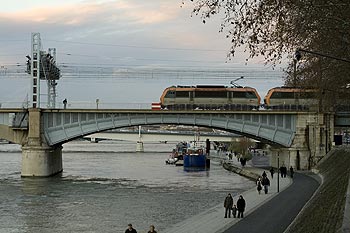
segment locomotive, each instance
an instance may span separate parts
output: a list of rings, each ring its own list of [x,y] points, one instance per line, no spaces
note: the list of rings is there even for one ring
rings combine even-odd
[[[163,92],[160,98],[161,109],[176,110],[196,110],[200,109],[211,110],[247,110],[258,109],[260,104],[260,97],[255,88],[247,87],[231,87],[216,85],[198,85],[194,86],[174,86],[166,88]]]
[[[284,110],[313,110],[317,109],[318,102],[316,90],[312,89],[304,89],[289,87],[277,87],[269,90],[267,94],[264,99],[264,104],[265,108],[269,109]]]

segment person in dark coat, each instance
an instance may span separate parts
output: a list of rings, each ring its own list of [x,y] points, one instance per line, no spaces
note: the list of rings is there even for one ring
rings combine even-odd
[[[270,172],[272,180],[273,178],[274,172],[275,172],[273,167],[271,167]]]
[[[290,168],[290,175],[292,179],[294,175],[294,170],[292,166]]]
[[[132,224],[128,224],[128,227],[125,231],[125,233],[137,233],[137,232],[132,226]]]
[[[246,164],[246,159],[244,158],[240,158],[240,162],[243,168]]]
[[[155,231],[155,229],[154,225],[150,225],[150,231],[149,229],[148,233],[157,233],[157,231]]]
[[[259,177],[257,181],[257,190],[260,195],[262,188],[262,181],[260,177]]]
[[[237,209],[236,205],[233,205],[232,210],[233,217],[236,218],[237,210]]]
[[[238,216],[236,217],[241,218],[239,217],[243,218],[243,214],[245,209],[246,203],[242,195],[240,195],[238,200],[237,203]]]
[[[225,213],[225,218],[227,218],[227,212],[228,214],[229,219],[231,216],[231,211],[233,204],[233,199],[230,193],[226,196],[224,203]]]
[[[261,182],[264,188],[265,195],[266,194],[268,193],[268,187],[270,186],[270,182],[268,178],[266,177],[265,176],[262,180],[262,182]]]
[[[67,105],[67,101],[66,97],[63,101],[64,108],[65,110]]]
[[[284,177],[286,177],[287,171],[287,169],[285,165],[283,164],[280,168],[281,175],[282,179]]]
[[[265,177],[267,177],[267,175],[265,171],[264,171],[262,175],[263,179]]]

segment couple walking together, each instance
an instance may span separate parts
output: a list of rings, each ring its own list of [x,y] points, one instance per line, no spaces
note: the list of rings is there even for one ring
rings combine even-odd
[[[267,175],[265,171],[264,171],[262,175],[262,179],[261,177],[258,178],[257,183],[257,190],[260,195],[262,188],[263,187],[264,187],[264,191],[266,195],[268,192],[268,188],[270,185],[270,181],[267,177]]]
[[[225,199],[224,203],[225,213],[225,218],[227,218],[227,214],[230,219],[231,215],[231,211],[232,211],[233,217],[236,218],[236,213],[238,210],[238,218],[243,218],[243,214],[245,209],[246,204],[244,199],[242,195],[240,195],[236,205],[235,205],[232,197],[230,193],[229,193]]]

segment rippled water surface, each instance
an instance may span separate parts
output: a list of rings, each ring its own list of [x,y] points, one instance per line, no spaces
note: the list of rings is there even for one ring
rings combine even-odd
[[[172,225],[222,202],[227,192],[239,193],[252,187],[253,183],[235,174],[225,171],[218,162],[212,161],[210,171],[192,172],[184,172],[183,168],[164,164],[174,144],[145,144],[145,153],[135,153],[135,143],[102,141],[96,144],[87,142],[72,142],[64,145],[63,160],[64,172],[61,177],[45,178],[20,178],[21,154],[17,145],[0,144],[0,232],[8,233],[79,232],[124,232],[128,223],[132,223],[139,232],[146,232],[150,224],[154,224],[159,232],[163,232]]]

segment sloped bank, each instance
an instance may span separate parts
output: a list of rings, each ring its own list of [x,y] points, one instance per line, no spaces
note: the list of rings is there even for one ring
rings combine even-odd
[[[285,232],[302,233],[314,233],[348,232],[343,230],[345,225],[347,224],[343,217],[348,218],[349,213],[345,213],[345,207],[346,199],[350,175],[350,148],[341,147],[343,148],[337,148],[327,155],[316,168],[323,177],[323,182],[312,198],[303,209],[294,221]]]
[[[238,174],[254,181],[256,181],[259,177],[259,175],[253,172],[251,172],[247,169],[243,168],[233,164],[224,162],[223,165],[224,169]]]

